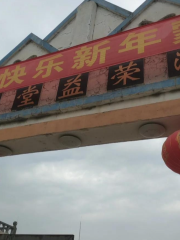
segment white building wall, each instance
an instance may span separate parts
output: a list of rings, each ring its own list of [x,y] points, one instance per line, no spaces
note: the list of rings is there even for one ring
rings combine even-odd
[[[120,16],[113,13],[107,10],[100,7],[98,7],[97,10],[96,18],[95,23],[94,29],[93,40],[95,40],[104,37],[108,36],[110,32],[112,32],[118,25],[122,23],[124,19]]]
[[[60,29],[59,33],[56,33],[58,34],[54,36],[54,38],[48,43],[59,50],[62,50],[67,48],[71,46],[73,34],[73,32],[75,25],[75,18],[69,22],[63,29]]]
[[[141,15],[134,20],[133,21],[133,22],[124,29],[124,31],[138,27],[139,27],[139,24],[144,20],[152,21],[155,22],[161,19],[167,15],[173,13],[177,14],[175,15],[180,15],[180,7],[176,6],[175,5],[162,2],[154,2],[151,6],[144,11]]]
[[[29,42],[28,44],[13,56],[5,65],[6,66],[12,64],[17,60],[22,60],[20,61],[28,60],[26,59],[33,55],[41,56],[46,54],[49,53],[45,50],[41,48],[33,42]]]
[[[80,5],[78,9],[76,17],[70,22],[62,29],[60,29],[59,34],[55,35],[53,39],[49,42],[51,45],[59,50],[65,49],[76,45],[90,41],[93,39],[93,35],[96,16],[97,8],[97,6],[95,2],[91,1],[92,2],[86,2]]]
[[[73,33],[72,46],[74,46],[91,41],[92,41],[93,37],[94,28],[96,15],[97,11],[97,5],[95,2],[91,1],[89,2],[85,2],[79,6],[76,17],[74,31]]]

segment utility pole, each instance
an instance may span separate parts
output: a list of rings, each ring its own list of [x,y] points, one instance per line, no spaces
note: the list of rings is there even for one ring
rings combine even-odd
[[[81,222],[80,222],[79,235],[79,240],[80,240],[81,236]]]

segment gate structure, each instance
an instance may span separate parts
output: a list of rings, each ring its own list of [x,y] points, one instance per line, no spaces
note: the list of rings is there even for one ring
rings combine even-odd
[[[147,0],[132,13],[122,8],[102,0],[87,1],[86,0],[49,34],[43,40],[32,34],[28,35],[23,41],[1,60],[0,77],[0,152],[1,156],[56,150],[84,146],[145,139],[166,136],[179,129],[180,113],[180,0],[163,0],[159,1]]]

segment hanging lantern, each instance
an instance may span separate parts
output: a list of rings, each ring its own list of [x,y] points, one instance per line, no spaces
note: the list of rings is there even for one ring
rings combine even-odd
[[[179,174],[180,174],[180,131],[177,131],[175,132],[167,138],[163,145],[162,150],[162,157],[164,161],[167,166],[168,167],[173,171]]]

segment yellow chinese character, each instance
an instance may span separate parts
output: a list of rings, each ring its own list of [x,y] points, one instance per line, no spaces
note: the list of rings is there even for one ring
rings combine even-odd
[[[101,64],[105,63],[107,49],[108,51],[110,48],[111,47],[107,47],[99,48],[109,43],[111,42],[107,40],[104,41],[98,44],[93,47],[88,47],[84,46],[80,48],[82,49],[76,51],[76,55],[74,58],[74,64],[72,68],[79,69],[83,68],[85,65],[90,67],[91,66],[97,61],[99,55],[99,64]]]
[[[33,77],[33,78],[37,78],[39,75],[43,74],[42,77],[43,78],[45,78],[51,75],[52,70],[54,69],[58,72],[61,72],[63,70],[62,67],[60,67],[64,62],[62,61],[58,62],[54,62],[54,60],[59,58],[62,57],[62,54],[58,54],[58,55],[50,57],[51,58],[47,58],[40,61],[38,66],[35,70],[39,72],[34,76]]]
[[[157,32],[157,29],[154,29],[140,33],[130,33],[126,39],[119,45],[126,48],[122,49],[121,50],[120,48],[119,53],[129,51],[134,49],[138,49],[138,54],[144,53],[145,49],[145,45],[146,46],[154,44],[162,42],[161,41],[161,39],[160,39],[149,41],[146,40],[154,39],[156,38],[156,34],[151,34]]]
[[[81,81],[80,76],[81,78],[81,74],[79,74],[74,80],[73,78],[66,81],[68,82],[63,86],[67,87],[63,89],[63,96],[58,98],[60,99],[76,95],[83,94],[83,91],[80,91]],[[76,87],[72,87],[73,83]]]
[[[14,82],[18,84],[20,84],[25,80],[23,80],[19,78],[26,75],[25,68],[26,67],[20,67],[20,65],[19,65],[13,70],[9,71],[9,68],[6,69],[5,72],[0,75],[0,89],[8,87],[10,85]]]
[[[29,105],[34,104],[34,103],[31,98],[33,98],[31,97],[35,94],[39,94],[39,90],[35,88],[37,87],[35,86],[29,86],[28,89],[24,90],[22,94],[17,97],[19,99],[20,99],[22,95],[23,99],[24,100],[22,100],[20,105],[17,106],[19,107]]]
[[[141,78],[136,78],[132,76],[135,73],[140,72],[140,69],[135,67],[138,65],[132,61],[131,61],[128,66],[124,67],[122,66],[124,65],[120,65],[119,68],[120,69],[115,70],[116,74],[110,79],[114,80],[117,76],[118,80],[118,81],[112,85],[116,85],[122,81],[123,81],[123,85],[126,85],[127,83],[127,79],[129,79],[133,81],[136,80],[140,79]]]
[[[173,32],[175,37],[174,39],[174,41],[175,39],[174,44],[176,44],[180,43],[180,21],[177,21],[172,23]]]
[[[180,71],[180,62],[178,66],[178,63],[180,60],[179,58],[176,58],[174,64],[176,70],[179,71]],[[180,57],[180,53],[178,51],[177,53],[177,57]]]

